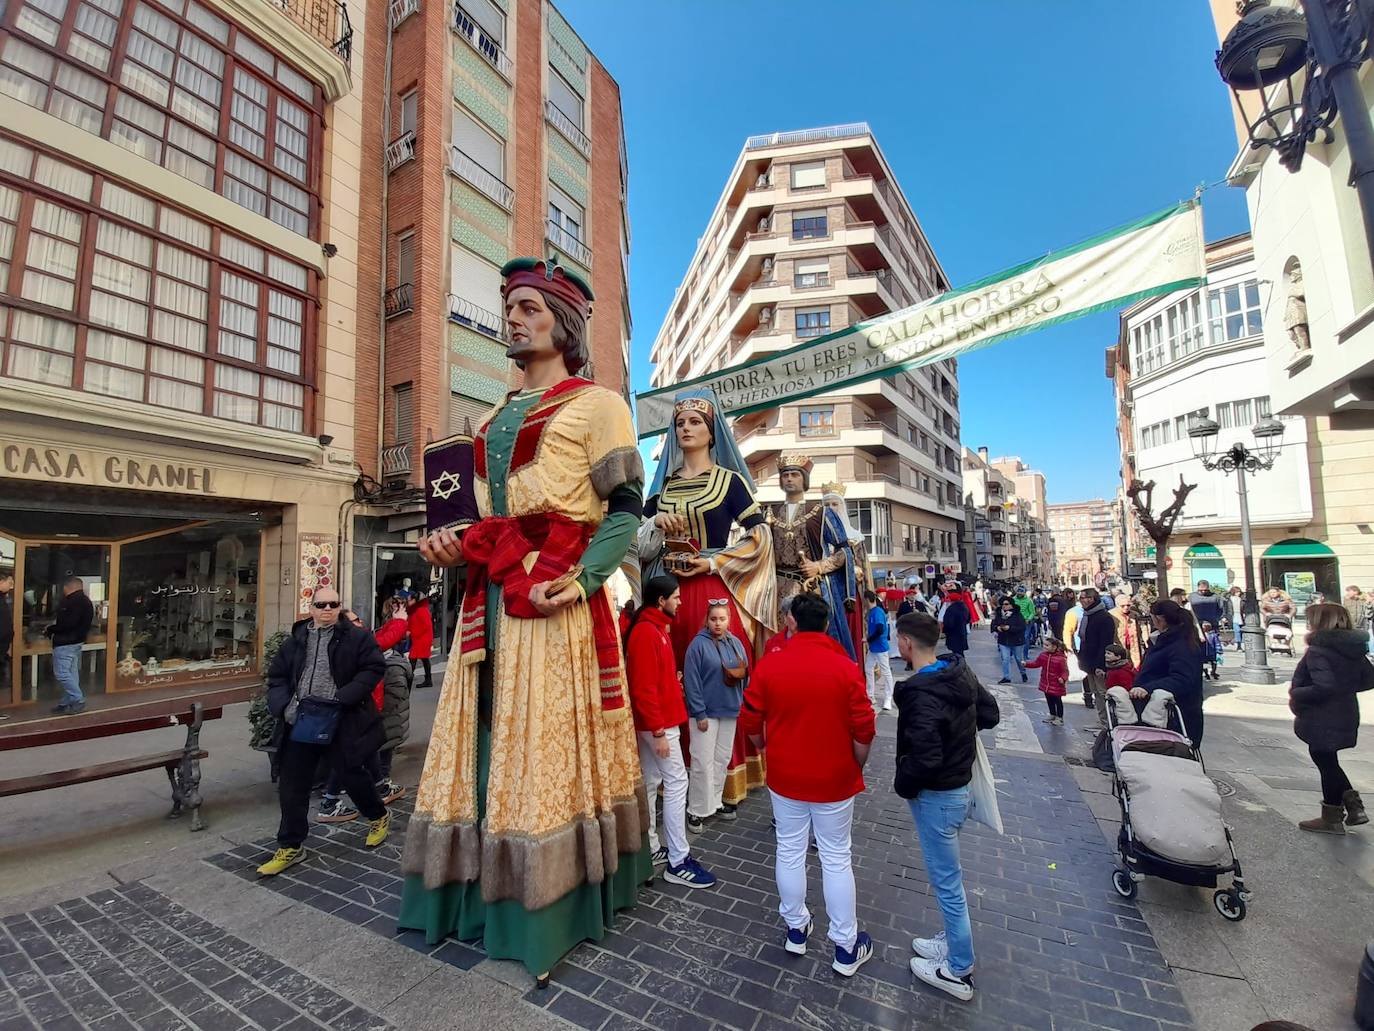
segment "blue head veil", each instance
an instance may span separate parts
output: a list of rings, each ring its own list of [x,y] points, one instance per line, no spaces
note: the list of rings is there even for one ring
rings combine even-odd
[[[715,442],[711,450],[712,459],[717,465],[740,474],[752,494],[756,491],[749,469],[739,450],[730,428],[722,412],[721,405],[713,389],[706,387],[687,389],[675,396],[675,403],[687,398],[703,398],[711,404],[714,414],[711,426]],[[653,497],[660,494],[668,478],[681,468],[684,456],[677,440],[675,426],[670,425],[666,434],[665,446],[651,485],[646,497]]]

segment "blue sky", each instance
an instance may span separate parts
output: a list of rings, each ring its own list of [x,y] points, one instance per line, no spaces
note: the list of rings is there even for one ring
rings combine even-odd
[[[1207,3],[1027,2],[1023,0],[850,0],[842,2],[736,0],[557,0],[559,8],[620,84],[629,150],[632,239],[633,386],[647,389],[651,344],[744,140],[751,134],[857,121],[868,121],[954,286],[1125,223],[1191,195],[1196,184],[1222,179],[1237,150],[1226,93],[1212,65],[1216,41]],[[995,346],[960,359],[963,443],[1017,455],[1045,473],[1051,502],[1114,494],[1118,465],[1111,385],[1105,377],[1103,351],[1116,340],[1117,318],[1108,312]],[[1215,239],[1249,229],[1241,190],[1222,186],[1203,198],[1207,238]]]

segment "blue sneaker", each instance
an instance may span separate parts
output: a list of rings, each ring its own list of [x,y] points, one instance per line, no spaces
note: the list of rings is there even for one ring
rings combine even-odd
[[[852,976],[866,962],[873,956],[873,945],[869,934],[862,931],[858,933],[853,950],[846,950],[839,946],[835,945],[832,969],[844,976]]]
[[[692,856],[688,855],[681,864],[674,866],[670,864],[666,866],[663,876],[666,881],[688,887],[695,888],[704,888],[716,885],[717,878],[698,863]]]
[[[797,955],[805,955],[807,950],[807,940],[815,923],[809,918],[807,925],[803,928],[788,928],[784,946],[787,952]]]

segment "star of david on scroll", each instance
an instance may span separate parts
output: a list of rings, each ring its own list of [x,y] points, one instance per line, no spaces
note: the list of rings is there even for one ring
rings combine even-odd
[[[446,500],[461,487],[459,476],[445,470],[441,475],[430,482],[432,497],[441,500]]]

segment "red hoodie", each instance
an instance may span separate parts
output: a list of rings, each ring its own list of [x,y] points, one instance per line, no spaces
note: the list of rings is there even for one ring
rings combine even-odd
[[[679,726],[687,721],[687,713],[669,632],[671,618],[654,605],[642,610],[630,631],[625,650],[627,678],[631,707],[636,731],[656,732]]]
[[[1117,667],[1108,667],[1105,671],[1105,679],[1106,689],[1119,686],[1124,688],[1128,691],[1133,687],[1136,673],[1134,668],[1129,662]]]

